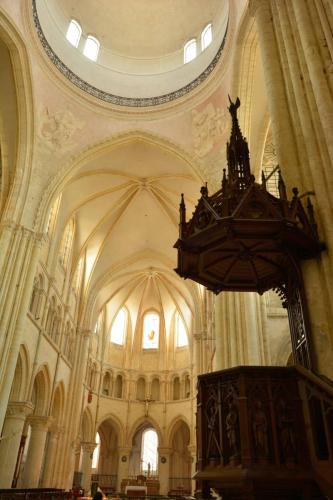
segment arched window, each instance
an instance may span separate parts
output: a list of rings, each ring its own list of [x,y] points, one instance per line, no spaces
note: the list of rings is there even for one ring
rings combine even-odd
[[[74,290],[76,294],[78,294],[80,290],[81,283],[83,271],[83,258],[82,256],[79,260],[79,261],[76,268],[73,281],[74,285]]]
[[[185,44],[184,49],[184,62],[185,64],[191,61],[196,58],[197,52],[197,44],[195,39],[192,39]]]
[[[144,378],[140,377],[137,382],[136,393],[136,399],[140,401],[144,401],[146,396],[146,382]]]
[[[113,321],[111,329],[111,334],[110,338],[111,342],[112,342],[119,345],[123,345],[124,343],[125,338],[126,322],[126,311],[124,308],[120,309]]]
[[[98,467],[100,452],[100,446],[101,442],[99,433],[97,431],[95,438],[96,446],[93,453],[92,464],[92,469],[97,469]]]
[[[110,372],[106,372],[104,375],[103,380],[102,392],[103,394],[108,396],[111,395],[112,391],[112,378]]]
[[[184,383],[184,397],[186,398],[190,398],[191,393],[191,389],[190,378],[188,374],[185,376]]]
[[[188,339],[186,330],[184,322],[179,313],[177,312],[175,316],[175,333],[176,347],[183,347],[188,345]]]
[[[46,232],[48,236],[50,236],[52,232],[55,225],[56,220],[58,211],[60,204],[61,199],[61,195],[59,195],[55,201],[50,209],[46,228]]]
[[[83,53],[85,56],[93,61],[96,61],[98,56],[100,46],[100,42],[94,37],[90,35],[89,35],[86,40],[84,48]]]
[[[203,30],[201,36],[201,48],[202,52],[204,50],[211,44],[212,40],[212,25],[210,22]]]
[[[114,394],[115,397],[120,399],[122,398],[123,388],[123,379],[121,375],[117,375],[115,383],[115,387]]]
[[[98,334],[100,332],[102,324],[103,318],[103,311],[101,311],[98,316],[97,320],[95,324],[93,332],[94,334]]]
[[[66,35],[67,40],[75,47],[78,47],[79,42],[81,37],[82,31],[81,27],[78,22],[72,19],[69,24]]]
[[[180,381],[179,377],[175,377],[173,381],[173,400],[179,400],[180,398]]]
[[[154,348],[158,348],[159,342],[159,314],[152,312],[145,314],[143,324],[143,348],[146,349]]]
[[[72,218],[68,223],[64,231],[60,248],[59,261],[66,270],[68,263],[72,247],[73,240],[74,236],[74,222]]]
[[[148,429],[143,432],[142,439],[141,455],[142,467],[143,472],[157,472],[158,454],[158,437],[157,432],[153,429]]]
[[[158,378],[154,378],[152,381],[151,388],[151,396],[152,400],[157,401],[161,400],[160,399],[160,383]]]

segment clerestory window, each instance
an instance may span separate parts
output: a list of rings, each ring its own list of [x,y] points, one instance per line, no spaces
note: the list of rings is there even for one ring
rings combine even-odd
[[[143,324],[143,348],[146,349],[154,348],[158,348],[159,344],[159,329],[160,319],[158,314],[153,312],[145,314]]]
[[[192,39],[185,44],[184,49],[184,62],[185,64],[190,62],[191,61],[196,58],[197,52],[197,44],[195,39]]]
[[[125,338],[126,322],[126,312],[124,308],[121,308],[113,321],[111,329],[111,334],[110,338],[111,342],[112,342],[119,345],[123,345],[124,343]]]
[[[69,24],[66,35],[67,40],[75,47],[79,47],[78,46],[82,33],[82,29],[79,23],[73,19],[72,19]]]
[[[94,37],[90,35],[87,38],[84,48],[83,53],[86,57],[93,61],[97,60],[100,47],[100,42]]]
[[[179,313],[177,312],[175,316],[175,333],[176,347],[183,347],[188,345],[188,339],[185,325],[183,320]]]
[[[201,37],[201,48],[202,52],[204,50],[211,44],[212,40],[212,25],[211,23],[207,25],[202,32]]]

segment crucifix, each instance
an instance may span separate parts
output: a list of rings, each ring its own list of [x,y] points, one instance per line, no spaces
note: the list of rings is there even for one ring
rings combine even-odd
[[[149,411],[149,404],[154,401],[156,400],[151,399],[151,396],[148,396],[147,398],[143,400],[145,403],[145,417],[148,417]]]

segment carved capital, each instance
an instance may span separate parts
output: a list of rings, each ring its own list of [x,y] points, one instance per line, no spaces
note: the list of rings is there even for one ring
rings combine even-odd
[[[94,451],[97,445],[97,443],[91,442],[81,442],[82,449],[84,453],[92,454]]]
[[[53,422],[53,417],[39,416],[33,415],[28,418],[29,423],[33,430],[34,429],[48,431]]]
[[[24,420],[28,416],[32,413],[34,406],[31,402],[10,402],[7,408],[7,412],[6,416],[10,418],[20,418]]]

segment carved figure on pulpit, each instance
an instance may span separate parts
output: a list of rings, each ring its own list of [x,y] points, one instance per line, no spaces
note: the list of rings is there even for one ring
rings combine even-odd
[[[256,400],[254,405],[253,420],[252,424],[254,437],[255,447],[258,454],[265,457],[269,454],[268,437],[268,424],[266,415],[262,407],[262,401]]]
[[[207,408],[206,413],[208,432],[207,453],[207,457],[211,460],[220,460],[222,456],[222,452],[219,441],[219,430],[217,426],[218,408],[217,402],[215,398],[211,397],[207,404]]]
[[[231,458],[237,456],[239,452],[238,441],[238,413],[235,405],[232,399],[228,404],[229,411],[226,416],[226,432],[230,450]]]
[[[286,462],[294,462],[296,459],[296,449],[294,429],[294,418],[291,412],[290,407],[289,409],[287,403],[282,397],[278,403],[277,408],[278,422],[278,426],[280,433],[281,441],[280,439],[281,444],[283,457]]]

